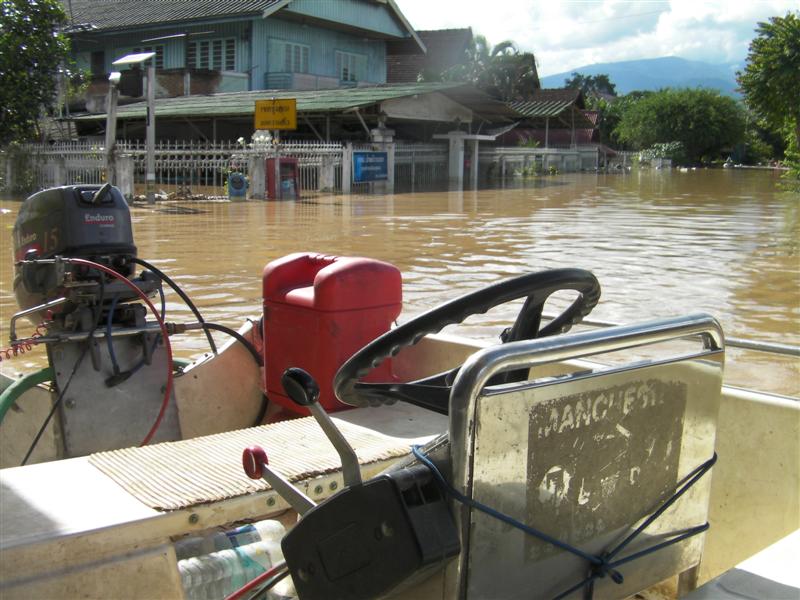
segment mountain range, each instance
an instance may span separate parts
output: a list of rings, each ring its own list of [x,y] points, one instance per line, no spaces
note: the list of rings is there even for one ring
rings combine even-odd
[[[572,69],[567,72],[541,77],[542,88],[559,88],[564,86],[565,80],[571,78],[573,72],[589,75],[607,74],[616,87],[617,94],[621,95],[636,90],[656,90],[666,87],[701,87],[717,89],[724,94],[738,97],[735,74],[743,66],[735,63],[727,64],[713,64],[674,57],[657,58],[592,64]]]

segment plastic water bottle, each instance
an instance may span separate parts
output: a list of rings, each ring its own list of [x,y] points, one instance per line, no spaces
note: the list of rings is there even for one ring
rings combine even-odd
[[[275,563],[283,559],[280,541],[286,531],[278,521],[263,521],[226,532],[218,532],[208,536],[189,538],[176,544],[176,552],[179,556],[178,567],[183,587],[188,600],[207,600],[223,598],[268,569]],[[194,556],[185,556],[189,553],[209,549],[213,550]],[[214,551],[213,546],[228,546]],[[239,545],[243,540],[252,542]]]
[[[175,543],[176,556],[178,560],[183,560],[194,556],[198,556],[221,550],[243,546],[259,541],[280,541],[286,532],[284,527],[279,521],[271,520],[263,520],[228,531],[216,532],[207,536],[194,536],[182,539]]]

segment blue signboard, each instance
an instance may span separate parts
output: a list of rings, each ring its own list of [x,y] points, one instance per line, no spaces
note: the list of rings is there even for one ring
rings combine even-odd
[[[387,152],[357,151],[353,153],[353,183],[359,183],[377,181],[386,181],[388,178],[388,163]]]

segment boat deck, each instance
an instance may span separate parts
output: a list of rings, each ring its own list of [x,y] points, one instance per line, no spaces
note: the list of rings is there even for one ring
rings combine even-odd
[[[3,533],[0,548],[0,590],[4,598],[47,596],[62,588],[47,588],[47,574],[53,574],[53,582],[64,586],[64,573],[72,570],[84,586],[88,581],[79,574],[108,561],[124,571],[126,565],[146,560],[152,552],[152,572],[163,575],[154,590],[162,590],[165,596],[180,588],[171,541],[192,533],[241,521],[262,519],[285,512],[289,505],[264,482],[248,480],[241,468],[241,452],[249,440],[273,449],[276,468],[295,478],[297,486],[314,500],[321,500],[342,487],[339,463],[330,444],[328,460],[320,463],[318,455],[313,457],[317,467],[307,465],[311,452],[289,456],[281,455],[280,444],[284,444],[287,425],[277,424],[212,436],[205,439],[231,436],[234,442],[214,445],[219,451],[196,452],[205,438],[119,451],[133,467],[151,464],[154,448],[169,456],[169,447],[177,448],[172,468],[173,487],[184,491],[182,504],[170,510],[159,510],[147,499],[148,487],[155,487],[155,481],[134,468],[127,480],[119,475],[114,478],[96,466],[100,454],[0,471],[0,529]],[[412,444],[426,442],[447,429],[447,418],[404,403],[386,407],[358,409],[338,413],[335,419],[354,442],[365,477],[373,476],[407,453]],[[190,482],[211,484],[215,474],[230,471],[234,480],[246,480],[252,488],[236,493],[227,488],[206,488],[207,497],[197,497],[195,489],[184,487]],[[321,446],[322,432],[311,418],[294,421],[295,448]],[[123,597],[136,596],[132,590],[119,589]],[[164,473],[157,476],[163,484]]]

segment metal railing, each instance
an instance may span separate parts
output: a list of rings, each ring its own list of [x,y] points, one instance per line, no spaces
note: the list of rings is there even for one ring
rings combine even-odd
[[[269,144],[248,144],[240,142],[208,142],[169,140],[158,142],[155,147],[155,172],[158,197],[193,198],[227,196],[226,184],[228,176],[235,172],[250,176],[254,163],[278,156],[298,159],[300,187],[304,195],[313,194],[319,191],[341,191],[341,171],[343,147],[340,143],[302,142],[287,142],[276,146]],[[31,173],[38,189],[74,183],[97,184],[105,182],[107,177],[107,154],[104,144],[88,141],[58,143],[53,145],[35,144],[23,146]],[[119,141],[116,148],[117,165],[125,165],[126,161],[132,161],[132,183],[136,192],[142,192],[145,184],[146,147],[144,142]]]
[[[725,336],[725,346],[730,347],[783,355],[788,356],[800,357],[800,346],[756,340],[749,340],[744,338]],[[582,319],[580,323],[582,325],[605,328],[612,327],[618,327],[622,324],[608,321],[593,319]],[[546,319],[553,320],[557,315],[545,313],[543,315]]]

